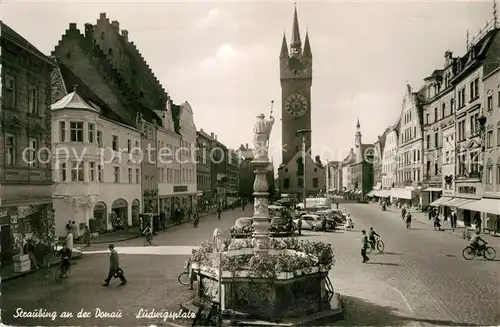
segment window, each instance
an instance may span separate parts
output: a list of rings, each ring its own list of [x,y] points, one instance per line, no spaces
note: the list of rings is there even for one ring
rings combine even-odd
[[[437,161],[434,165],[434,175],[438,175],[439,171],[438,165]]]
[[[499,84],[497,95],[497,106],[500,107],[500,86]]]
[[[96,177],[96,163],[94,162],[89,162],[89,181],[94,182]]]
[[[95,137],[95,124],[91,123],[88,123],[88,142],[90,143],[94,143]]]
[[[465,140],[465,120],[463,120],[458,122],[458,141],[462,141]]]
[[[479,163],[478,158],[479,160],[478,152],[475,152],[470,154],[470,172],[478,172],[479,170]]]
[[[426,123],[429,124],[430,124],[430,114],[426,114]]]
[[[288,189],[290,186],[290,182],[289,178],[285,178],[284,181],[284,186],[283,184],[284,189]]]
[[[313,188],[318,188],[319,186],[319,182],[318,178],[313,178]]]
[[[487,111],[489,111],[493,110],[493,96],[491,95],[490,94],[487,98]]]
[[[496,168],[496,184],[499,185],[500,183],[500,165],[497,165]]]
[[[435,108],[434,111],[434,122],[438,121],[438,108]]]
[[[133,183],[133,181],[132,168],[128,168],[128,181],[129,183]]]
[[[119,151],[118,149],[119,145],[119,141],[118,136],[114,135],[112,137],[112,147],[113,151]]]
[[[434,147],[437,148],[439,147],[439,134],[438,132],[434,134]]]
[[[302,177],[299,177],[298,180],[298,187],[302,187],[300,188],[304,187],[304,181]]]
[[[426,171],[427,179],[430,174],[430,168],[431,162],[429,161],[427,161],[426,166]]]
[[[497,140],[496,145],[499,146],[500,146],[500,127],[498,127],[497,130]]]
[[[465,87],[462,88],[462,89],[458,91],[458,107],[459,109],[465,106]]]
[[[84,171],[81,162],[78,162],[74,161],[73,163],[72,161],[71,172],[71,181],[75,181],[79,182],[80,181],[84,181]]]
[[[97,146],[102,148],[103,144],[102,143],[102,131],[100,131],[98,130],[96,134],[96,140]]]
[[[130,139],[128,139],[127,142],[127,148],[129,154],[131,152],[132,144],[132,143]]]
[[[450,114],[453,114],[455,109],[455,101],[456,100],[452,99],[450,101]]]
[[[5,79],[6,83],[5,90],[5,106],[13,108],[16,108],[16,81],[14,77],[7,74]]]
[[[70,122],[70,138],[71,142],[83,142],[83,122]]]
[[[487,166],[489,167],[486,167],[486,184],[492,184],[493,182],[493,170],[491,166]]]
[[[38,144],[38,140],[35,138],[30,138],[29,141],[29,152],[28,159],[30,168],[31,167],[37,167],[37,156]]]
[[[488,148],[492,148],[493,146],[493,131],[487,131],[486,136],[486,147]]]
[[[116,183],[120,183],[120,167],[114,167],[114,182]]]
[[[446,103],[442,103],[442,117],[443,119],[446,115]]]
[[[60,121],[59,124],[59,136],[60,142],[65,142],[66,138],[66,125],[65,121]]]
[[[473,91],[474,95],[473,99],[475,99],[479,98],[479,78],[476,78],[473,82]]]
[[[479,125],[478,121],[479,117],[479,113],[475,113],[474,115],[470,116],[470,135],[476,135],[479,131]]]
[[[11,166],[15,165],[16,164],[17,152],[17,148],[16,136],[7,134],[6,137],[6,165]]]
[[[135,179],[137,184],[140,183],[140,170],[138,169],[136,169],[135,174],[136,175]]]
[[[139,140],[136,140],[135,143],[135,147],[138,148],[140,147],[139,142]]]
[[[103,178],[104,176],[103,177],[104,170],[103,172],[103,167],[102,165],[98,165],[98,182],[103,183]]]
[[[66,163],[61,163],[59,167],[60,171],[60,182],[66,182],[67,180],[67,173],[66,169],[67,169]]]
[[[31,85],[30,84],[29,89],[28,109],[29,114],[36,115],[38,115],[38,105],[39,91],[37,86],[35,85]]]

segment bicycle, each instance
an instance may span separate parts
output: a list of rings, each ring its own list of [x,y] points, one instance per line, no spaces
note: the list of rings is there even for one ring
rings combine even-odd
[[[61,283],[63,279],[68,279],[71,271],[71,264],[66,268],[62,265],[62,261],[57,264],[55,264],[53,268],[52,266],[52,271],[53,277],[56,283],[60,284]]]
[[[370,246],[366,249],[366,253],[369,254],[376,248],[379,253],[383,253],[385,246],[384,242],[378,237],[377,236],[374,243],[370,241]]]
[[[147,233],[144,238],[143,241],[144,246],[152,245],[152,237],[151,233]]]
[[[491,247],[486,246],[486,244],[475,249],[473,249],[470,245],[465,247],[462,252],[463,257],[467,260],[471,260],[473,259],[477,256],[483,256],[485,259],[490,260],[494,260],[496,256],[496,250]]]
[[[180,273],[177,278],[179,283],[182,285],[187,286],[191,284],[190,274],[189,269],[189,264],[186,264],[185,269],[185,271]]]

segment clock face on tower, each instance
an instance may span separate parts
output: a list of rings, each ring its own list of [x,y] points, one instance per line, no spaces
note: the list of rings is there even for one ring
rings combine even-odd
[[[307,110],[308,105],[307,100],[307,98],[302,95],[297,94],[293,94],[288,97],[285,102],[285,108],[288,113],[292,116],[295,117],[299,117],[303,115],[304,115]]]

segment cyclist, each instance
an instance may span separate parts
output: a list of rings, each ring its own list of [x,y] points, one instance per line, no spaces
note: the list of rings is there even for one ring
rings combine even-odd
[[[147,241],[150,242],[151,242],[153,237],[152,230],[149,224],[148,224],[144,230],[143,233],[144,234]]]
[[[67,272],[68,272],[70,265],[71,255],[72,255],[71,251],[67,246],[64,242],[62,248],[59,252],[59,255],[61,259],[60,268],[60,277],[64,277]]]
[[[480,232],[478,231],[476,231],[472,237],[471,237],[469,245],[474,251],[481,250],[486,246],[487,242],[479,236]]]
[[[401,210],[401,215],[403,219],[404,219],[407,213],[406,207],[404,205]]]
[[[368,238],[371,244],[372,249],[375,249],[376,243],[376,241],[375,236],[380,237],[380,235],[375,232],[373,228],[374,227],[370,227],[369,231],[368,232]]]

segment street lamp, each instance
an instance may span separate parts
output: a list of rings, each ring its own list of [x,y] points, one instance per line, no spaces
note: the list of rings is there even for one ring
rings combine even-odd
[[[301,135],[302,137],[302,156],[303,176],[303,209],[306,210],[306,191],[307,187],[306,172],[306,152],[307,154],[306,147],[306,136],[307,134],[313,132],[309,129],[301,129],[296,131],[297,136]]]

